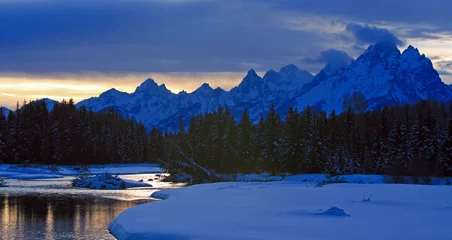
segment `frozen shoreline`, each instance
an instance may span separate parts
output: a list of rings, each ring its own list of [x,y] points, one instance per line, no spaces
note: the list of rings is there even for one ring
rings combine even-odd
[[[166,200],[136,206],[123,212],[110,224],[109,229],[115,237],[121,240],[150,239],[273,239],[447,239],[452,233],[448,223],[452,212],[452,186],[433,186],[402,184],[332,184],[319,187],[314,183],[285,180],[280,182],[253,183],[247,182],[230,182],[194,185],[185,188],[165,190],[153,193],[152,197]]]
[[[28,167],[24,167],[10,164],[2,164],[0,167],[0,177],[4,177],[6,179],[44,179],[61,178],[65,176],[76,176],[82,173],[78,170],[79,166],[57,166],[58,169],[51,170],[48,165],[32,165]],[[141,164],[117,164],[95,165],[90,165],[89,168],[90,172],[94,175],[108,172],[115,175],[120,174],[138,174],[159,173],[163,172],[157,164],[139,163]]]

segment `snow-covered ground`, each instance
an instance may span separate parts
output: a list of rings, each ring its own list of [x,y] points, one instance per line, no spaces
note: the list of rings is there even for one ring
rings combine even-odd
[[[315,183],[305,182],[289,178],[279,182],[231,182],[195,185],[185,188],[165,190],[153,193],[153,197],[166,200],[136,206],[123,212],[110,224],[109,229],[117,238],[130,240],[139,239],[197,239],[201,240],[244,239],[268,240],[281,239],[376,239],[411,239],[451,239],[452,233],[450,222],[452,215],[452,186],[435,186],[400,184],[332,184],[317,188]]]
[[[80,167],[76,166],[57,166],[57,169],[50,168],[49,166],[43,165],[33,165],[28,167],[24,167],[15,165],[7,164],[0,164],[0,177],[4,177],[8,179],[40,179],[61,178],[64,176],[76,176],[80,174]],[[141,164],[118,164],[96,165],[90,165],[89,169],[92,175],[101,174],[107,172],[114,174],[138,174],[157,173],[161,173],[162,171],[158,165],[154,164],[148,164],[145,163]]]
[[[269,173],[261,173],[259,174],[237,174],[237,176],[217,174],[217,177],[223,181],[252,182],[288,181],[292,181],[321,184],[338,183],[348,183],[371,184],[394,183],[393,177],[381,175],[366,175],[362,174],[344,175],[331,176],[327,174],[310,174],[288,175],[284,176],[280,175],[272,175]],[[430,177],[429,180],[428,185],[452,185],[452,178],[446,178]],[[398,177],[398,183],[411,184],[426,184],[423,178],[414,178],[409,176],[405,177]],[[417,179],[417,182],[413,181]]]

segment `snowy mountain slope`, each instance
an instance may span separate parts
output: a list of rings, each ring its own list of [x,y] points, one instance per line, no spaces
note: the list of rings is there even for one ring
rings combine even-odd
[[[1,113],[6,117],[8,117],[9,113],[10,111],[11,113],[11,110],[5,107],[1,107]]]
[[[292,65],[282,67],[279,72],[270,69],[262,78],[251,68],[239,85],[228,91],[219,88],[213,89],[206,83],[202,85],[192,93],[182,92],[175,94],[168,90],[164,84],[160,85],[150,78],[144,82],[132,93],[127,93],[112,89],[103,93],[98,97],[87,99],[77,104],[78,108],[82,105],[95,111],[103,111],[109,108],[114,108],[124,116],[143,122],[148,130],[155,126],[168,131],[177,131],[180,117],[188,124],[191,116],[217,109],[219,105],[227,105],[235,118],[239,120],[244,110],[248,109],[252,121],[256,123],[262,115],[266,115],[273,103],[283,118],[289,107],[297,107],[300,111],[308,105],[320,110],[341,112],[345,106],[344,101],[347,97],[358,94],[365,99],[365,108],[371,110],[380,105],[399,103],[414,103],[421,99],[433,99],[444,102],[452,100],[452,87],[443,83],[429,59],[420,54],[418,50],[410,45],[402,54],[394,44],[379,43],[369,47],[363,54],[351,63],[339,62],[328,64],[315,76]]]
[[[44,98],[37,101],[44,101],[46,104],[48,111],[51,111],[53,108],[55,104],[60,103],[57,101],[52,99],[46,98]]]
[[[434,99],[440,101],[448,101],[452,100],[452,90],[450,86],[443,83],[440,78],[429,59],[419,53],[419,51],[410,45],[402,54],[395,45],[383,43],[379,43],[371,46],[358,58],[354,61],[346,68],[329,77],[296,98],[294,104],[299,110],[309,105],[328,112],[334,111],[339,112],[343,111],[345,98],[356,93],[362,94],[367,102],[367,110],[375,109],[379,105],[383,106],[389,104],[415,103],[421,99]]]

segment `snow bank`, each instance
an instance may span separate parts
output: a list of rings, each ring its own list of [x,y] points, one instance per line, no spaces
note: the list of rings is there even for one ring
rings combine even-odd
[[[123,212],[110,224],[109,229],[118,239],[193,239],[206,240],[241,239],[245,240],[304,239],[365,239],[369,240],[398,239],[422,240],[427,239],[449,239],[452,234],[449,221],[452,214],[452,186],[434,186],[399,184],[334,184],[317,187],[313,184],[291,181],[261,183],[233,182],[195,185],[185,188],[165,190],[154,193],[153,197],[165,199],[165,200],[136,206]],[[365,199],[372,194],[372,198]]]
[[[259,174],[238,174],[234,176],[229,174],[217,174],[218,178],[222,181],[253,182],[261,182],[286,181],[312,183],[316,183],[321,185],[333,183],[348,183],[371,184],[396,183],[391,176],[377,175],[368,175],[360,174],[331,176],[327,174],[310,174],[288,175],[272,175],[269,173],[261,173]],[[404,177],[397,177],[397,183],[414,184],[443,185],[451,185],[452,178],[444,178],[430,177],[427,184],[422,178]],[[414,181],[416,178],[418,181]]]
[[[122,179],[124,180],[126,185],[125,184],[126,188],[130,188],[147,187],[154,187],[151,184],[143,182],[130,180],[126,179]]]
[[[3,177],[11,179],[38,179],[61,178],[64,176],[78,176],[81,172],[81,168],[77,166],[59,166],[37,165],[33,165],[25,167],[17,165],[5,164],[0,164],[0,177]],[[142,164],[118,164],[96,165],[92,165],[88,166],[89,172],[93,174],[101,174],[105,172],[108,172],[112,174],[138,174],[159,173],[163,172],[158,165],[144,163]]]
[[[10,175],[2,175],[0,171],[0,175],[4,176],[10,179],[18,179],[25,180],[44,179],[51,179],[62,178],[65,176],[54,174],[23,174],[19,173]]]
[[[93,177],[77,178],[73,180],[72,185],[75,187],[83,188],[98,189],[123,189],[137,187],[152,187],[152,185],[143,182],[139,182],[130,180],[124,180],[120,178],[109,173],[104,173]]]

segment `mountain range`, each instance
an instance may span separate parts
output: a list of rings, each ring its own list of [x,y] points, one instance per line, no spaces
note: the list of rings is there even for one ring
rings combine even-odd
[[[337,62],[333,64],[328,64],[315,76],[303,70],[292,64],[282,67],[279,71],[269,70],[261,78],[253,69],[249,70],[239,85],[228,91],[218,88],[213,89],[206,82],[190,94],[184,91],[177,94],[173,93],[163,84],[159,85],[152,79],[147,79],[132,93],[121,92],[113,88],[99,95],[79,102],[76,107],[84,106],[96,112],[100,112],[112,108],[119,112],[125,117],[140,121],[149,129],[155,127],[168,131],[177,131],[181,116],[187,125],[191,116],[198,114],[215,110],[221,105],[228,105],[235,118],[239,120],[244,110],[248,109],[252,121],[256,123],[262,115],[267,115],[271,105],[274,104],[277,111],[284,118],[289,107],[295,107],[300,111],[309,105],[317,110],[341,112],[349,106],[350,99],[360,99],[360,110],[372,110],[379,106],[384,106],[390,104],[412,104],[422,99],[431,99],[444,102],[452,101],[452,86],[445,84],[440,78],[431,61],[425,55],[421,55],[417,49],[410,45],[401,53],[396,45],[387,43],[372,44],[361,56],[351,62]],[[47,100],[52,105],[54,102]]]

